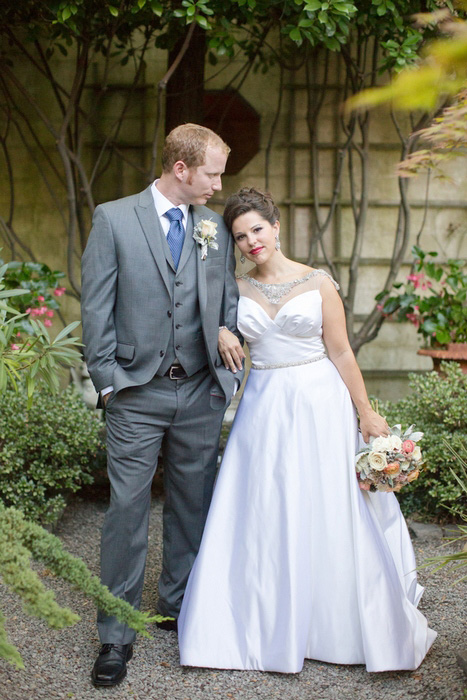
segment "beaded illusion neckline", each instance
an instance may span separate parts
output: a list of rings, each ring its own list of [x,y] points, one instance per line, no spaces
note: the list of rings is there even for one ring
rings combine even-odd
[[[325,270],[317,269],[312,271],[302,278],[297,278],[289,282],[283,283],[262,283],[251,277],[246,273],[239,278],[245,280],[260,291],[267,299],[272,304],[278,304],[284,296],[288,294],[293,288],[300,284],[304,283],[312,277],[318,274],[328,277],[338,289],[338,287],[335,282],[329,274]]]

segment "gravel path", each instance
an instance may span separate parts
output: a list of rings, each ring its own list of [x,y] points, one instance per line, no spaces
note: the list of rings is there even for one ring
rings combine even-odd
[[[134,659],[130,662],[128,675],[121,685],[110,689],[96,689],[91,685],[89,674],[99,647],[93,606],[44,569],[39,569],[46,585],[54,588],[59,602],[79,612],[82,618],[76,626],[60,631],[52,631],[43,623],[24,614],[17,599],[0,585],[0,605],[6,615],[9,638],[19,649],[26,667],[26,671],[19,671],[0,660],[0,700],[96,700],[103,697],[118,700],[248,700],[253,699],[268,700],[278,698],[290,700],[384,700],[388,699],[453,700],[467,699],[466,678],[456,661],[456,652],[467,645],[465,623],[467,583],[452,585],[456,575],[446,569],[433,574],[422,570],[419,581],[427,587],[420,608],[439,635],[425,661],[417,671],[368,674],[362,666],[339,666],[306,660],[302,673],[294,675],[270,673],[180,668],[176,634],[155,629],[153,639],[138,639]],[[75,500],[68,508],[56,531],[68,550],[84,559],[97,574],[98,541],[106,503]],[[150,557],[148,561],[143,609],[154,610],[156,605],[156,582],[160,565],[162,503],[156,499],[152,506],[150,533]],[[418,562],[440,553],[441,539],[440,529],[433,526],[416,526],[414,542]]]

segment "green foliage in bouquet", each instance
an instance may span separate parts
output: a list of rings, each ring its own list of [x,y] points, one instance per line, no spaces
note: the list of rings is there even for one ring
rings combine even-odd
[[[455,451],[460,452],[467,441],[467,375],[463,374],[458,364],[454,362],[446,362],[441,365],[444,377],[435,372],[409,375],[411,393],[406,397],[396,402],[380,404],[379,412],[386,417],[389,423],[401,422],[404,428],[413,423],[425,434],[420,444],[425,462],[423,472],[418,480],[405,487],[397,496],[405,515],[416,513],[423,517],[445,519],[448,513],[447,507],[467,507],[467,496],[450,468],[456,471],[456,458],[446,447],[444,441],[446,439]]]
[[[156,621],[149,614],[138,611],[128,603],[113,596],[88,569],[83,561],[67,552],[59,539],[38,525],[27,520],[22,513],[13,508],[6,508],[0,504],[0,577],[11,590],[23,599],[25,612],[45,620],[50,627],[58,629],[73,625],[81,618],[68,608],[63,608],[58,605],[52,591],[46,589],[39,577],[30,567],[30,557],[45,564],[49,570],[81,591],[98,605],[100,609],[124,622],[141,634],[150,637],[146,627]],[[19,651],[8,642],[4,624],[4,617],[0,612],[0,656],[20,668],[24,667]]]
[[[102,434],[102,424],[96,414],[88,409],[77,392],[71,387],[55,396],[44,387],[37,387],[32,405],[28,410],[26,392],[21,386],[17,392],[10,388],[0,394],[0,500],[6,505],[20,509],[27,517],[37,522],[54,523],[65,507],[67,496],[84,485],[93,482],[92,472],[100,466],[105,456]]]

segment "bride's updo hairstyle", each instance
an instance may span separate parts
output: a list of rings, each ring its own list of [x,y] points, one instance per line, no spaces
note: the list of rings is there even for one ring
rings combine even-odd
[[[252,187],[243,187],[238,192],[231,195],[227,199],[223,215],[224,219],[229,230],[231,231],[234,220],[242,215],[251,211],[255,211],[259,213],[261,217],[267,221],[272,225],[280,219],[280,213],[270,194],[261,191]]]

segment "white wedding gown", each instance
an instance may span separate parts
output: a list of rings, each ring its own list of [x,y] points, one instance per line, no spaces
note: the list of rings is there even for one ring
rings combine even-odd
[[[198,556],[191,572],[178,623],[181,664],[202,667],[290,672],[300,672],[305,658],[341,664],[365,664],[368,672],[418,668],[436,636],[416,607],[424,589],[417,585],[414,555],[407,527],[393,493],[363,493],[358,486],[354,467],[357,436],[356,415],[349,393],[334,364],[323,355],[320,286],[327,274],[317,270],[293,286],[277,303],[271,303],[249,278],[239,280],[238,328],[248,343],[253,365],[237,413],[224,455]]]

